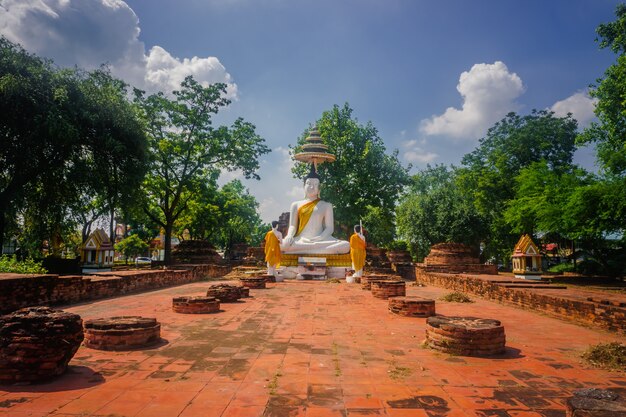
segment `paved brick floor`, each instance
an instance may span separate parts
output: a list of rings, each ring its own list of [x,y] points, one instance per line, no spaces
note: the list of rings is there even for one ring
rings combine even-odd
[[[575,325],[530,312],[477,299],[471,304],[436,302],[439,315],[468,315],[502,320],[507,334],[507,354],[494,358],[472,358],[447,355],[421,348],[426,319],[398,317],[387,312],[387,301],[376,299],[356,285],[293,281],[268,285],[268,289],[251,291],[253,297],[234,304],[222,304],[222,312],[210,315],[184,315],[171,312],[171,298],[176,295],[203,295],[209,283],[199,283],[64,308],[86,319],[119,315],[139,315],[158,318],[162,325],[163,344],[151,349],[126,352],[106,352],[80,347],[67,373],[52,382],[40,385],[0,387],[0,417],[45,416],[167,417],[218,416],[411,416],[554,417],[565,416],[564,399],[581,386],[611,388],[626,394],[626,374],[596,370],[581,364],[579,355],[588,345],[624,339],[619,336]],[[438,288],[407,286],[407,294],[438,298],[449,291]]]

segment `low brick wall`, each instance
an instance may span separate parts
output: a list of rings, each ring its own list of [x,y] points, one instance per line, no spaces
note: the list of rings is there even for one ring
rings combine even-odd
[[[559,297],[557,289],[553,295],[541,293],[527,289],[507,288],[490,281],[467,275],[448,273],[438,273],[428,272],[418,267],[416,271],[416,281],[428,285],[432,285],[449,289],[477,295],[484,298],[502,303],[515,305],[527,309],[540,311],[562,319],[599,327],[606,330],[626,334],[626,308],[622,307],[597,303],[590,301]]]
[[[128,294],[143,291],[184,284],[208,278],[213,278],[223,276],[229,272],[230,267],[222,265],[187,265],[182,269],[150,270],[109,272],[92,275],[61,276],[48,274],[42,275],[0,274],[0,314],[5,314],[24,307],[35,306],[68,304]]]

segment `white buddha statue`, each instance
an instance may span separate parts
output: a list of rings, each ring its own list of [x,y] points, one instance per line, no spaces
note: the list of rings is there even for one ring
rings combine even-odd
[[[281,247],[282,253],[299,254],[343,254],[351,251],[349,242],[337,239],[332,236],[334,229],[333,207],[330,203],[323,201],[319,198],[320,180],[316,173],[312,172],[307,176],[304,185],[305,199],[291,203],[289,229]]]

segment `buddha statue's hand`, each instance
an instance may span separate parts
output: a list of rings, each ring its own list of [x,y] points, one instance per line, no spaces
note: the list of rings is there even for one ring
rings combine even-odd
[[[289,246],[290,246],[294,243],[294,239],[295,240],[293,236],[288,235],[288,236],[285,237],[283,241],[284,245],[288,247]]]

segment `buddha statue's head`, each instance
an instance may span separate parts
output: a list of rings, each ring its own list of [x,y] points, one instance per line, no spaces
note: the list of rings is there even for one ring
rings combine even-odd
[[[320,180],[319,176],[312,167],[311,172],[305,177],[304,184],[305,197],[310,199],[314,199],[319,198],[320,188]]]

